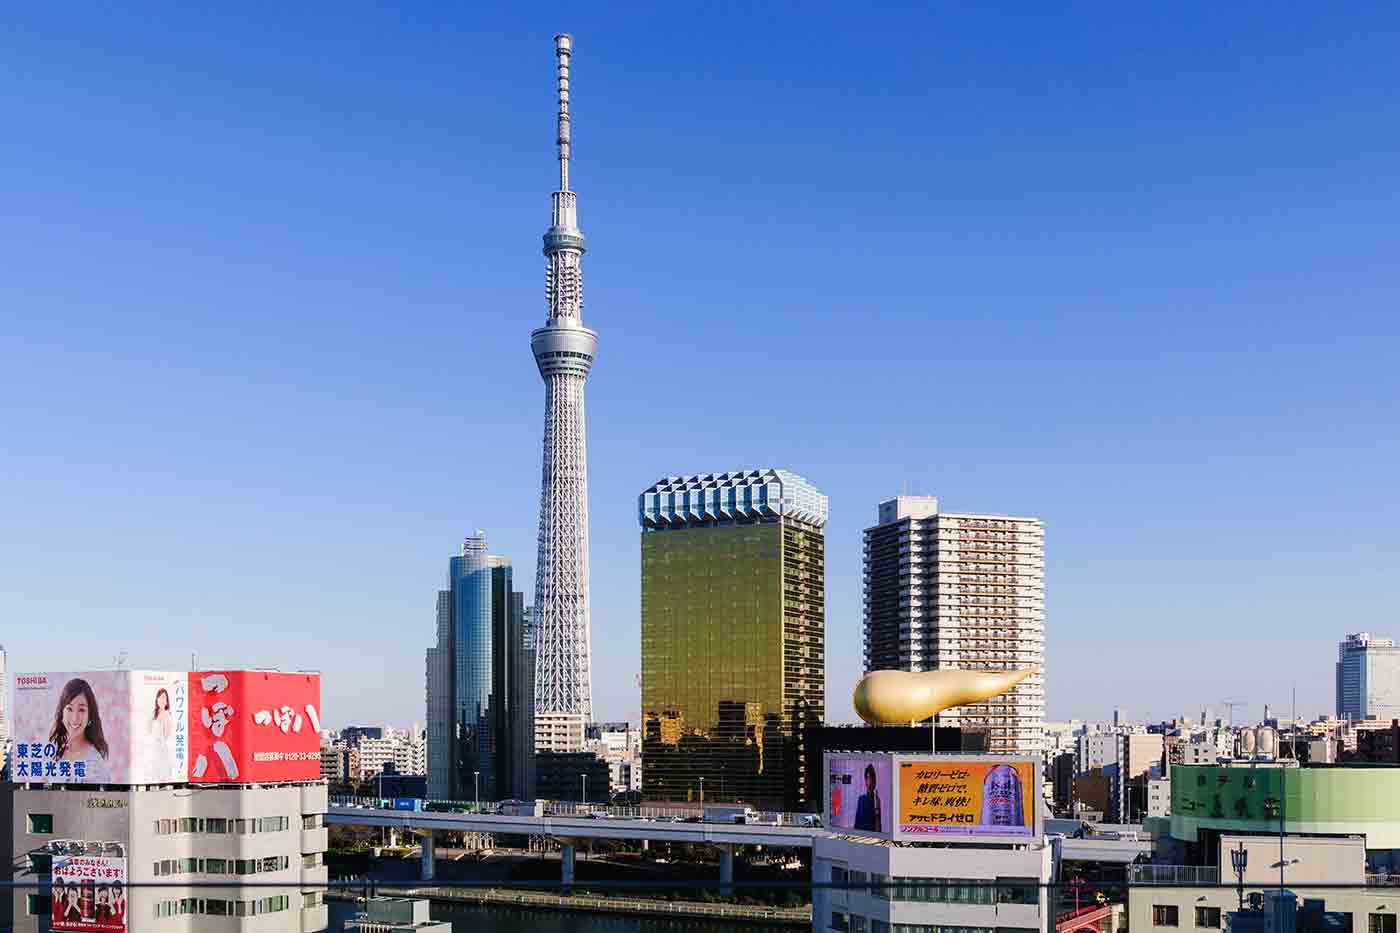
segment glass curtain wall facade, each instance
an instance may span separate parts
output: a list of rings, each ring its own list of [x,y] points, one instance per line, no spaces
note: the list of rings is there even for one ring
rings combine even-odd
[[[532,793],[531,769],[524,759],[521,746],[533,747],[533,680],[521,670],[528,663],[523,595],[513,589],[512,567],[508,559],[488,554],[484,532],[466,538],[460,555],[450,559],[449,589],[438,594],[438,645],[427,652],[427,709],[429,796],[459,800],[497,800]]]
[[[742,472],[666,480],[642,494],[642,604],[643,798],[658,801],[743,801],[760,807],[783,808],[798,796],[806,770],[802,757],[801,729],[824,718],[824,497],[799,477],[777,471]],[[784,509],[783,485],[790,501],[799,483],[810,508]]]
[[[472,800],[480,792],[484,799],[492,799],[496,773],[495,738],[490,715],[492,700],[492,576],[484,532],[465,539],[462,555],[451,559],[450,577],[453,595],[453,671],[452,708],[454,720],[454,756],[451,779],[451,799]]]

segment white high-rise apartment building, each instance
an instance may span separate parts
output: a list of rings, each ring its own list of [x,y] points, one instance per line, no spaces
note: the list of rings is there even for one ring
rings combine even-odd
[[[938,723],[988,731],[988,750],[994,753],[1040,753],[1043,744],[1044,694],[1044,529],[1040,519],[987,514],[940,513],[937,498],[901,496],[878,505],[878,524],[864,531],[864,664],[866,672],[890,669],[920,671],[944,669],[1017,670],[1032,668],[1036,672],[1003,696],[945,711]]]
[[[386,762],[393,762],[396,771],[401,774],[427,774],[426,744],[422,732],[416,724],[411,730],[406,731],[385,727],[381,738],[360,737],[354,746],[359,752],[359,773],[355,776],[361,780],[374,777],[382,771]]]

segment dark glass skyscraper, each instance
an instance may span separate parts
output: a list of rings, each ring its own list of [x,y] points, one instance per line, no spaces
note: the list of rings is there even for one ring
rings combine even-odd
[[[827,501],[807,480],[785,471],[765,470],[667,478],[640,495],[642,590],[643,797],[654,801],[740,800],[763,807],[783,808],[799,796],[806,769],[801,740],[802,729],[822,723],[824,713],[824,535]]]
[[[508,559],[488,554],[483,531],[467,538],[460,555],[450,559],[449,589],[438,593],[438,645],[427,652],[428,796],[462,800],[495,800],[533,795],[533,776],[524,749],[533,750],[533,684],[524,669],[529,660],[522,595],[512,588],[512,568]]]

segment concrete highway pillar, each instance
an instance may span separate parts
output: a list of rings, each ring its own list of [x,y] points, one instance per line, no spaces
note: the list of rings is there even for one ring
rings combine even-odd
[[[561,879],[567,891],[575,879],[575,845],[571,843],[562,843],[561,848]]]
[[[720,844],[720,894],[727,897],[733,893],[733,844]]]
[[[425,832],[421,839],[421,855],[420,880],[427,882],[435,879],[435,840],[433,832],[430,830]]]

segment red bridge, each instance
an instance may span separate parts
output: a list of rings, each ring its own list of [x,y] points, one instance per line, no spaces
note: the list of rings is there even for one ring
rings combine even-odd
[[[1094,904],[1069,913],[1059,915],[1056,920],[1056,933],[1072,933],[1083,930],[1100,931],[1103,921],[1111,917],[1112,911],[1111,906]]]

